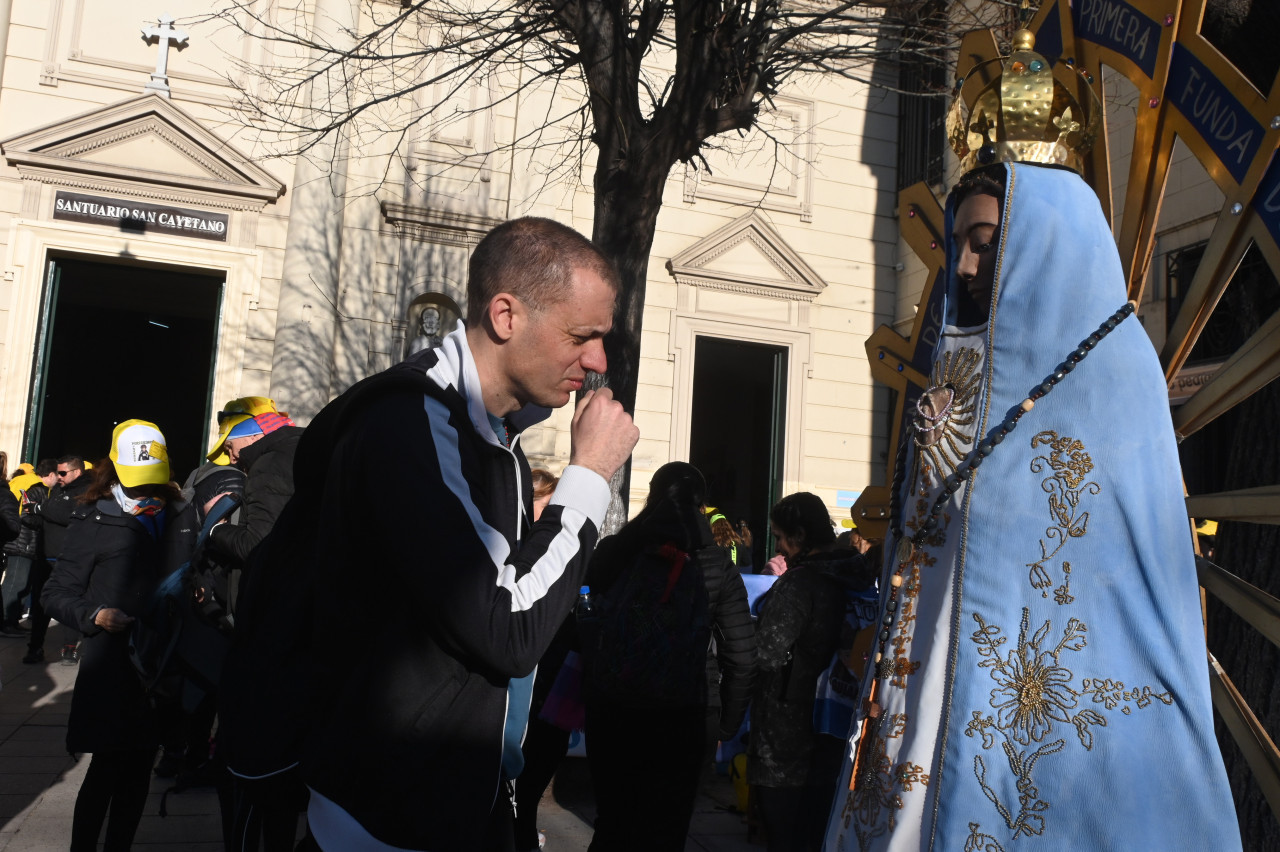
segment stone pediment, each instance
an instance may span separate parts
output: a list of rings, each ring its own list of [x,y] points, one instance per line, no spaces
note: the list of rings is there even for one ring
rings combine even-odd
[[[25,176],[48,179],[73,177],[117,188],[161,186],[209,197],[223,196],[227,202],[257,200],[260,204],[274,200],[284,193],[283,184],[166,98],[150,94],[76,116],[0,141],[2,155]]]
[[[721,228],[669,260],[666,268],[679,283],[700,287],[810,302],[826,288],[825,282],[756,210]]]

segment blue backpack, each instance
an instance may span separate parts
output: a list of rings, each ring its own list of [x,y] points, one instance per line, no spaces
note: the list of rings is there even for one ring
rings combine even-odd
[[[703,569],[709,560],[725,558],[719,548],[707,547],[691,555],[667,545],[646,548],[600,599],[597,616],[578,621],[583,646],[584,686],[589,695],[632,706],[657,707],[693,706],[707,701],[707,654],[711,642],[711,616]]]
[[[861,687],[861,677],[867,666],[866,654],[874,647],[873,641],[878,623],[879,593],[874,584],[871,588],[856,592],[847,588],[843,590],[845,601],[845,615],[841,625],[839,642],[829,664],[820,674],[816,685],[813,718],[814,732],[847,739]]]

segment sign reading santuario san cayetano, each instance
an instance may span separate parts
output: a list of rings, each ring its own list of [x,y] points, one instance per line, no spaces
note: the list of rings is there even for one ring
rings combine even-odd
[[[127,231],[160,233],[226,242],[229,219],[227,215],[205,211],[151,204],[134,200],[95,196],[59,191],[55,197],[53,218],[58,219],[115,226]]]

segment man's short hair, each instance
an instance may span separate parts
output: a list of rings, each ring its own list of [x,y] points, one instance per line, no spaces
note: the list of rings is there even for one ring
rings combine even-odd
[[[571,228],[546,218],[526,217],[507,221],[491,230],[476,247],[470,258],[467,292],[467,326],[479,326],[493,297],[500,293],[510,293],[536,310],[542,310],[568,297],[574,270],[585,269],[595,273],[617,291],[619,279],[614,264],[588,239]]]
[[[84,471],[84,461],[82,457],[78,455],[70,454],[60,457],[57,461],[57,465],[67,465],[70,469]]]
[[[57,462],[51,458],[46,458],[38,461],[34,469],[35,474],[42,478],[56,472]]]

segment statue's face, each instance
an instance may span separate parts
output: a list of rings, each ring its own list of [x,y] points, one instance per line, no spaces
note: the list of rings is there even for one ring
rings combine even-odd
[[[423,334],[427,336],[435,336],[440,332],[441,318],[438,308],[430,306],[425,308],[420,316],[420,326]]]
[[[1001,212],[999,200],[989,195],[983,194],[974,194],[967,197],[960,205],[955,215],[953,234],[958,254],[956,274],[985,314],[989,314],[997,252],[997,238]]]

